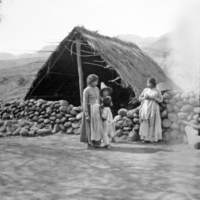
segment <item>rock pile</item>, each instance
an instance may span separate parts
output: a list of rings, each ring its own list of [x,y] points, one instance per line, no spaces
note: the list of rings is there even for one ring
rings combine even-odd
[[[26,136],[32,136],[53,134],[59,132],[67,134],[80,134],[80,130],[82,115],[83,115],[81,107],[75,107],[64,100],[58,101],[32,100],[34,99],[21,102],[17,102],[10,104],[5,104],[0,111],[1,116],[0,127],[0,136],[13,136],[17,135]],[[170,91],[163,94],[164,101],[160,105],[160,111],[162,122],[163,138],[166,142],[172,139],[179,139],[184,140],[186,135],[185,132],[185,125],[179,121],[183,120],[195,125],[200,125],[200,116],[199,95],[192,92],[186,92]],[[135,141],[139,139],[138,134],[140,126],[139,123],[139,107],[132,110],[120,109],[117,116],[114,119],[114,123],[116,130],[116,136],[124,140]]]
[[[123,140],[135,141],[138,139],[139,125],[139,108],[138,108],[131,110],[127,111],[126,109],[121,109],[118,111],[118,115],[114,118],[114,122],[116,131],[116,136],[121,138]]]
[[[80,134],[80,128],[82,116],[82,107],[75,107],[67,102],[63,100],[59,101],[55,101],[35,100],[31,99],[23,102],[16,102],[12,104],[5,104],[1,111],[1,116],[2,120],[0,124],[1,126],[0,131],[3,136],[17,135],[28,136],[45,135],[53,133],[56,133],[60,131],[67,134],[76,134],[76,135]],[[12,127],[10,129],[7,127]]]
[[[183,120],[195,125],[199,125],[200,123],[200,112],[199,99],[199,95],[194,93],[195,92],[183,92],[171,91],[164,94],[163,97],[164,98],[163,102],[160,107],[162,121],[163,135],[164,140],[169,141],[167,140],[174,139],[184,139],[186,135],[185,134],[185,125],[182,123],[180,123],[180,120]]]
[[[200,126],[200,111],[199,98],[199,94],[192,92],[180,92],[173,90],[163,94],[163,101],[160,105],[160,112],[162,123],[162,128],[163,138],[165,141],[174,140],[178,139],[178,140],[187,142],[187,138],[185,132],[185,125],[179,120],[183,120],[191,124]],[[116,131],[116,136],[124,140],[128,140],[135,141],[139,138],[138,135],[140,125],[139,124],[139,107],[128,111],[124,109],[119,110],[117,115],[114,119]]]

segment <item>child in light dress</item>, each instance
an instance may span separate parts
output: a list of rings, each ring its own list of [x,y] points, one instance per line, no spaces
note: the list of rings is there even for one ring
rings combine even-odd
[[[114,140],[114,135],[113,120],[113,116],[110,108],[111,106],[112,101],[110,96],[107,96],[103,98],[103,104],[102,111],[103,127],[103,140],[105,144],[105,146],[107,149],[111,149],[110,140],[110,138]]]
[[[112,115],[112,120],[113,130],[114,131],[110,132],[109,136],[111,140],[111,142],[115,142],[114,143],[116,142],[114,135],[115,135],[115,129],[113,123],[113,117],[110,107],[114,106],[113,105],[111,96],[110,96],[113,91],[111,87],[107,87],[105,84],[105,83],[102,82],[101,85],[100,93],[101,99],[101,104],[102,108],[104,107],[103,102],[104,98],[108,97],[111,99],[108,101],[111,101],[109,105],[110,115],[111,117]]]

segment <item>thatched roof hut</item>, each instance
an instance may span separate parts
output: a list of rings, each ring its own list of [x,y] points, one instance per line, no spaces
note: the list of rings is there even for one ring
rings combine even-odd
[[[80,89],[86,86],[86,77],[90,74],[96,74],[99,76],[100,82],[104,82],[109,86],[113,87],[115,96],[121,90],[122,86],[130,86],[137,96],[143,90],[146,84],[146,80],[149,75],[156,78],[157,82],[169,81],[163,71],[154,60],[145,53],[135,44],[122,41],[116,38],[110,38],[88,30],[83,27],[75,27],[66,38],[63,39],[59,45],[39,71],[31,87],[26,95],[25,99],[36,98],[51,99],[59,99],[63,98],[68,100],[75,104],[80,104]],[[119,100],[119,95],[115,97]]]

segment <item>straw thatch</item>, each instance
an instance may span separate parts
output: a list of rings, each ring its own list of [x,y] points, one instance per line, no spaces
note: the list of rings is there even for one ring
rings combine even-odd
[[[46,96],[54,95],[69,94],[70,87],[69,82],[73,82],[77,89],[78,77],[76,55],[77,57],[75,40],[77,36],[80,37],[82,62],[83,67],[84,81],[89,73],[95,73],[103,78],[112,71],[112,77],[115,78],[120,77],[122,81],[131,86],[135,93],[139,95],[146,85],[147,76],[155,77],[158,82],[169,82],[169,80],[155,61],[146,54],[135,44],[124,42],[116,38],[110,38],[88,30],[83,27],[75,27],[69,35],[61,42],[57,48],[51,55],[47,61],[39,71],[36,78],[33,82],[31,87],[26,96],[25,99],[34,98],[37,96],[41,96],[48,95]],[[106,78],[111,78],[111,74],[110,76]]]

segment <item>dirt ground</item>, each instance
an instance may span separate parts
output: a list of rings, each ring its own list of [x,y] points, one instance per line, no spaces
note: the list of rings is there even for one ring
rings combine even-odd
[[[193,200],[200,199],[200,154],[187,145],[146,144],[138,143],[125,143],[121,142],[114,144],[112,150],[109,151],[102,148],[97,150],[87,150],[85,144],[80,143],[78,136],[56,134],[51,136],[31,138],[12,137],[0,139],[0,200],[64,200],[68,199],[93,200],[101,200],[105,199],[114,200],[127,200],[131,199],[136,200]]]

